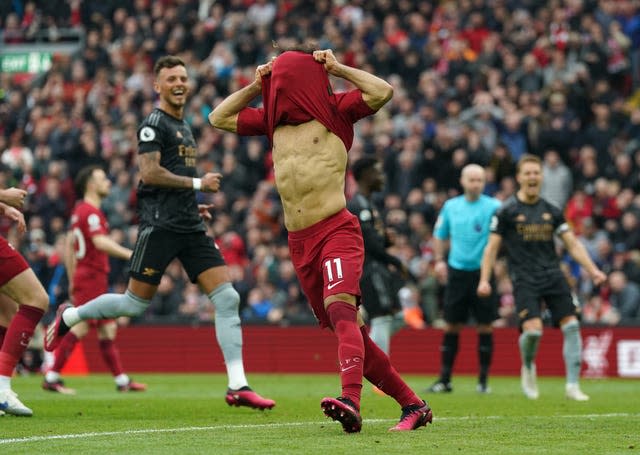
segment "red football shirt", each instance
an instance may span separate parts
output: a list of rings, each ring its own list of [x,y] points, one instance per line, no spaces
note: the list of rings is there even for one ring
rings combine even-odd
[[[348,152],[353,142],[353,124],[362,118],[375,113],[362,99],[362,92],[356,89],[345,93],[333,93],[327,73],[323,65],[315,61],[311,55],[300,52],[288,51],[277,57],[273,64],[272,73],[263,79],[262,86],[263,108],[245,108],[239,112],[237,123],[237,133],[244,136],[259,135],[267,135],[271,142],[276,126],[284,124],[297,125],[314,119],[318,121],[342,140]]]
[[[99,209],[84,201],[79,201],[76,205],[72,214],[71,221],[71,227],[74,238],[74,246],[77,260],[76,273],[80,273],[84,270],[89,269],[105,273],[109,273],[109,268],[108,255],[96,248],[91,238],[96,235],[108,235],[108,224],[103,212]]]

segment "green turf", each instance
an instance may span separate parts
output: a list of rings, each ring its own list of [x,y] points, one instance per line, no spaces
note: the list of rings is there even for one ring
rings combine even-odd
[[[64,396],[40,390],[40,377],[15,377],[12,384],[22,400],[34,410],[34,418],[0,417],[0,454],[81,454],[129,453],[172,454],[235,453],[258,454],[398,454],[402,453],[475,454],[591,454],[638,453],[640,449],[640,388],[637,380],[584,380],[582,389],[593,398],[583,403],[566,401],[562,378],[540,378],[541,398],[530,402],[520,393],[518,378],[491,378],[492,394],[480,395],[475,392],[475,380],[469,377],[454,377],[454,393],[427,396],[434,411],[434,423],[417,431],[399,434],[386,431],[399,418],[399,408],[392,399],[375,395],[367,384],[362,399],[363,432],[355,435],[344,435],[339,424],[325,419],[318,403],[323,396],[335,396],[339,390],[337,375],[250,375],[252,386],[261,393],[277,400],[276,409],[264,412],[228,407],[222,400],[226,377],[219,375],[137,375],[135,379],[150,384],[146,393],[116,393],[112,379],[104,375],[69,378],[66,385],[77,389],[77,396]],[[433,381],[432,377],[407,376],[411,385],[421,391]]]

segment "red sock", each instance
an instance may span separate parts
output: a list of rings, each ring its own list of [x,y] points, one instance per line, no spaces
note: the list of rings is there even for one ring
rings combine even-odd
[[[68,332],[63,338],[59,346],[55,351],[55,360],[53,365],[51,371],[59,373],[65,365],[68,359],[71,355],[75,346],[79,340],[73,332]]]
[[[3,343],[0,350],[0,376],[11,376],[17,363],[26,349],[33,335],[36,326],[44,314],[44,310],[28,305],[20,305],[18,310],[6,331]]]
[[[99,341],[99,345],[104,360],[114,377],[119,375],[124,372],[122,366],[118,349],[117,349],[113,340],[105,339]]]
[[[327,309],[327,313],[332,324],[336,335],[338,339],[338,355],[341,373],[342,396],[351,400],[359,410],[362,385],[364,350],[362,336],[357,324],[357,309],[355,305],[351,305],[345,302],[338,301],[329,305]]]
[[[402,379],[390,362],[389,358],[371,339],[368,334],[366,327],[362,327],[361,330],[365,351],[364,377],[374,385],[393,398],[403,407],[413,404],[420,404],[423,402]]]
[[[3,326],[0,326],[0,349],[2,346],[3,342],[7,328]]]

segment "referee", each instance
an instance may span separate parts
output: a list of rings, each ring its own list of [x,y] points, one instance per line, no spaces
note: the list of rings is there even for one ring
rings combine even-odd
[[[435,226],[434,237],[435,272],[440,275],[446,275],[447,279],[444,307],[444,317],[446,324],[441,346],[441,367],[439,379],[427,391],[437,393],[452,391],[451,378],[453,367],[458,350],[459,334],[463,326],[468,322],[470,313],[477,324],[478,338],[478,355],[480,368],[477,389],[481,393],[488,393],[487,380],[493,349],[492,323],[497,317],[497,301],[491,294],[485,298],[479,298],[476,292],[479,283],[482,255],[488,240],[491,219],[501,202],[483,194],[485,183],[485,170],[477,164],[469,164],[463,168],[461,175],[461,184],[465,194],[451,199],[444,204]],[[448,262],[444,261],[447,239],[449,244]]]

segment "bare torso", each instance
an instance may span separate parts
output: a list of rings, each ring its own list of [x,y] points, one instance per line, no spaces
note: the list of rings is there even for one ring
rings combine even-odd
[[[342,140],[316,120],[298,125],[281,125],[275,129],[273,137],[273,156],[276,184],[283,204],[286,228],[290,231],[297,231],[312,225],[336,213],[346,206],[344,191],[347,154]]]

